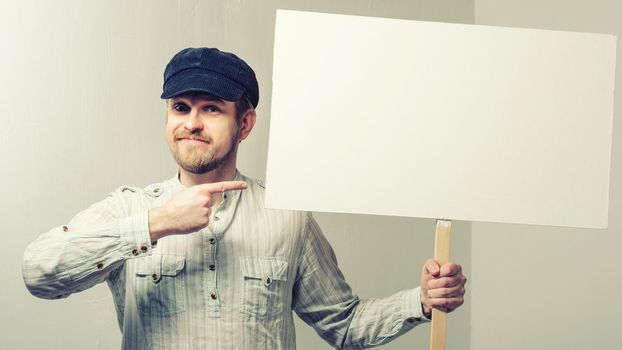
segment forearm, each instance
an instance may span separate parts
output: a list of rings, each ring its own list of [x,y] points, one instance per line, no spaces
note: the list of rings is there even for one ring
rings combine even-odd
[[[310,218],[306,231],[307,235],[304,246],[297,280],[293,291],[294,299],[293,308],[301,318],[315,329],[322,338],[336,348],[364,348],[386,343],[417,325],[428,320],[423,315],[420,297],[420,288],[406,290],[382,299],[361,300],[353,294],[338,265],[332,249],[314,220]]]
[[[150,252],[151,248],[147,223],[147,212],[120,219],[112,220],[104,224],[100,224],[95,227],[87,227],[85,223],[71,221],[68,225],[55,228],[40,236],[26,248],[23,260],[23,278],[28,289],[35,296],[48,299],[58,299],[91,287],[96,284],[104,281],[111,272],[121,267],[125,260]]]
[[[416,288],[414,289],[402,291],[388,297],[380,299],[370,299],[362,301],[357,305],[353,313],[347,328],[344,333],[342,347],[345,348],[365,348],[379,345],[387,343],[418,325],[429,321],[425,316],[422,311],[419,295],[420,289]]]

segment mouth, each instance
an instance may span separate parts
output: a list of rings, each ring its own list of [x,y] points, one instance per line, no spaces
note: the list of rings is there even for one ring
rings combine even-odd
[[[196,138],[188,137],[190,138],[178,138],[177,141],[181,141],[190,143],[207,144],[210,142],[204,139]]]

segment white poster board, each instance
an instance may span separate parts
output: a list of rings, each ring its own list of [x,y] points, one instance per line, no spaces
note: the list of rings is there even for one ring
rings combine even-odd
[[[274,55],[272,105],[267,175],[266,206],[273,208],[435,218],[459,220],[607,228],[616,38],[610,35],[426,22],[278,10],[277,14]]]

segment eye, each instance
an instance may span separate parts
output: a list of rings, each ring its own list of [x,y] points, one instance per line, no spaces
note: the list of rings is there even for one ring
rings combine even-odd
[[[223,111],[217,106],[212,104],[211,104],[203,107],[203,110],[208,113],[219,113]]]
[[[190,110],[189,106],[184,103],[177,102],[172,105],[172,109],[178,112],[182,113],[187,112]]]

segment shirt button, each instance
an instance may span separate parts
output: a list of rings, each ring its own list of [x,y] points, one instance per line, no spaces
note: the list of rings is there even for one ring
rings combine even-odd
[[[152,276],[151,276],[154,281],[158,280],[158,275],[157,273],[153,273]]]
[[[216,300],[217,298],[217,296],[215,292],[212,292],[211,291],[210,296],[212,300]]]
[[[143,253],[146,252],[147,252],[148,248],[148,247],[144,245],[140,247],[140,248]]]
[[[216,243],[216,239],[212,238],[210,238],[209,241],[210,244],[214,245]]]
[[[139,253],[137,249],[133,249],[132,251],[132,255],[137,256]]]
[[[65,225],[63,225],[62,228],[64,232],[68,232],[69,231],[69,227]]]
[[[96,267],[101,270],[103,268],[104,264],[100,262],[101,263],[98,263]]]
[[[162,190],[158,187],[157,187],[153,189],[154,194],[155,193],[158,193]]]
[[[215,265],[211,264],[212,265],[208,265],[210,266],[208,267],[210,271],[214,271],[216,267]]]
[[[219,217],[218,216],[214,216],[214,220],[217,221],[219,220]]]
[[[270,276],[266,275],[265,277],[264,275],[263,281],[265,286],[269,286],[272,282],[272,280]]]

